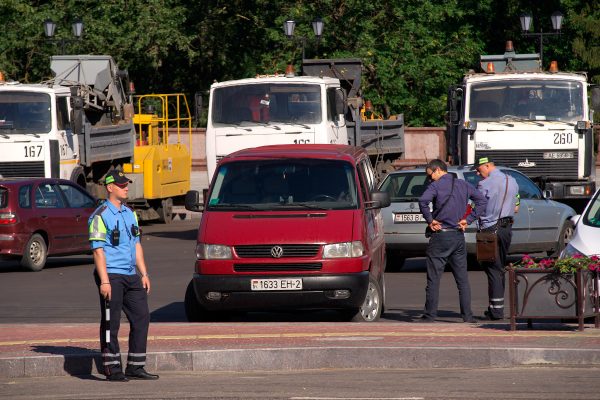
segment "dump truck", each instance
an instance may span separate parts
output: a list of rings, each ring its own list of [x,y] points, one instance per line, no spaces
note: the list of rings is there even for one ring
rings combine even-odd
[[[36,84],[27,84],[5,81],[0,82],[0,175],[7,177],[49,177],[66,179],[77,183],[99,198],[105,197],[105,191],[102,186],[104,176],[111,169],[123,169],[128,165],[133,165],[131,178],[134,182],[129,192],[130,203],[141,210],[142,217],[166,220],[171,197],[184,195],[189,188],[189,170],[191,163],[188,150],[178,147],[188,161],[187,183],[173,191],[153,191],[152,197],[144,198],[149,192],[144,190],[151,176],[151,185],[172,186],[172,181],[165,181],[163,171],[170,170],[170,154],[159,153],[156,163],[162,167],[149,176],[150,170],[140,167],[141,163],[135,159],[145,153],[136,144],[136,131],[134,125],[134,107],[131,93],[125,92],[129,87],[129,79],[127,71],[119,69],[110,55],[63,55],[51,57],[50,67],[54,75],[52,79]],[[153,142],[151,146],[169,146],[167,141],[159,144]],[[154,213],[144,212],[153,209]]]
[[[551,62],[549,70],[543,71],[539,54],[517,54],[511,41],[507,41],[504,55],[481,55],[480,60],[481,72],[469,71],[458,85],[449,86],[446,138],[450,164],[471,164],[481,157],[488,157],[497,163],[519,170],[536,182],[548,197],[576,206],[586,201],[595,192],[595,163],[594,140],[592,130],[593,108],[598,109],[600,98],[599,88],[592,89],[594,99],[592,107],[588,104],[588,86],[586,73],[560,72],[556,61]]]
[[[389,120],[378,119],[366,108],[360,92],[362,62],[358,59],[304,60],[302,75],[297,75],[289,65],[284,74],[261,75],[251,78],[220,82],[211,85],[206,133],[206,149],[208,173],[210,180],[219,160],[232,152],[246,148],[272,144],[348,144],[365,147],[377,171],[382,172],[391,168],[392,160],[401,157],[404,151],[404,123],[402,113]]]

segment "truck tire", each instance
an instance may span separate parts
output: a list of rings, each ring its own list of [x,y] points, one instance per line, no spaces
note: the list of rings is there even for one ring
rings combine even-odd
[[[159,216],[159,220],[161,223],[170,224],[173,220],[173,212],[172,210],[173,206],[173,202],[172,198],[168,198],[160,200],[160,206],[156,209]]]
[[[565,220],[561,228],[557,244],[556,250],[553,252],[549,252],[549,255],[553,257],[558,257],[562,251],[571,240],[573,236],[574,232],[574,226],[571,220]]]
[[[380,319],[383,309],[383,292],[379,283],[373,277],[369,277],[369,284],[364,301],[361,307],[357,309],[352,309],[344,311],[344,313],[348,320],[355,322],[374,322]]]
[[[36,233],[31,236],[26,246],[20,263],[23,268],[30,271],[41,271],[45,265],[47,257],[47,245],[44,239],[41,235]]]

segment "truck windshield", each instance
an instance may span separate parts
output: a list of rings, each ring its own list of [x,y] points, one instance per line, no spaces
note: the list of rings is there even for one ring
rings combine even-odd
[[[575,122],[584,119],[583,112],[583,86],[581,82],[575,81],[543,80],[507,80],[501,81],[472,83],[470,91],[470,101],[469,116],[470,120],[493,121],[516,119]]]
[[[223,165],[218,169],[213,189],[210,195],[207,208],[211,210],[268,210],[313,209],[329,210],[338,209],[356,209],[358,206],[354,167],[345,161],[305,159],[279,159],[232,162]]]
[[[0,133],[4,134],[19,133],[29,133],[36,134],[49,132],[51,128],[51,118],[50,95],[42,93],[32,93],[17,91],[4,91],[0,93]]]
[[[322,120],[320,86],[307,84],[280,84],[271,83],[267,84],[249,84],[218,88],[213,91],[212,108],[212,124],[254,125],[258,123],[284,123],[317,124]]]

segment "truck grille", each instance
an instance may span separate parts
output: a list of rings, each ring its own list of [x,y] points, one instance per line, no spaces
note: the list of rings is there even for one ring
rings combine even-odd
[[[277,245],[273,244],[271,245],[242,245],[234,247],[236,254],[241,258],[273,258],[271,251],[274,246],[282,247],[283,251],[279,258],[298,257],[315,257],[319,251],[320,245],[316,244],[297,244]]]
[[[319,271],[322,267],[322,263],[288,263],[268,264],[257,263],[253,264],[234,264],[234,272],[261,272],[284,271]]]
[[[518,150],[484,151],[476,151],[475,158],[485,157],[489,157],[494,161],[496,165],[501,165],[513,168],[520,171],[530,177],[551,176],[555,178],[564,178],[577,179],[578,175],[578,154],[577,149],[561,150],[559,151],[572,151],[575,157],[570,159],[544,159],[542,155],[546,152],[557,152],[556,148],[551,150],[544,150],[528,151]],[[523,163],[536,164],[529,167],[519,166],[519,163]]]
[[[4,177],[45,177],[44,161],[31,161],[29,162],[0,162],[0,175]]]

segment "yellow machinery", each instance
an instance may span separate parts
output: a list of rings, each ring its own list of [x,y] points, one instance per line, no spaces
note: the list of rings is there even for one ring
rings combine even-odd
[[[134,124],[136,131],[136,140],[133,163],[123,165],[124,173],[132,177],[135,197],[142,197],[147,202],[146,207],[136,206],[136,210],[142,219],[153,219],[157,218],[163,222],[168,223],[172,221],[172,211],[173,201],[182,200],[190,187],[191,165],[191,136],[192,120],[188,103],[185,95],[180,93],[173,94],[154,94],[134,96],[135,106]],[[188,139],[186,144],[182,142],[182,137],[187,133]]]

